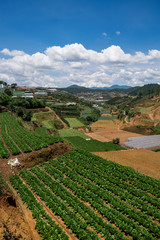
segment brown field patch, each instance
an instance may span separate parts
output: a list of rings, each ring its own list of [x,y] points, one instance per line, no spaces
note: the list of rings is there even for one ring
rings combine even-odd
[[[118,138],[120,139],[120,143],[122,144],[124,142],[130,137],[138,137],[143,136],[143,135],[135,133],[125,131],[121,130],[114,129],[110,128],[112,129],[99,129],[94,131],[94,134],[96,134],[96,136],[100,136],[107,139],[106,141],[109,140],[107,141],[112,141],[113,139]]]
[[[95,133],[86,133],[84,134],[92,138],[102,142],[107,142],[111,140],[107,138]]]
[[[117,129],[118,128],[116,122],[115,122],[111,120],[99,120],[95,122],[91,125],[91,129],[94,131],[100,128],[100,129],[104,128],[105,129],[111,129],[109,128],[113,129]]]
[[[124,166],[127,166],[132,168],[138,172],[157,179],[160,180],[160,152],[153,152],[149,150],[145,149],[138,149],[134,150],[123,150],[119,151],[103,152],[99,152],[93,153],[105,159],[113,161],[120,164]]]

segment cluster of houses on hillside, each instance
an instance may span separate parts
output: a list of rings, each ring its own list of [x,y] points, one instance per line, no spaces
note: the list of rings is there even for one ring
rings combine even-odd
[[[0,92],[4,92],[6,88],[7,89],[11,89],[13,92],[13,96],[14,98],[19,97],[27,98],[42,97],[48,96],[48,93],[53,93],[57,91],[58,90],[54,88],[50,88],[43,90],[45,89],[40,89],[24,87],[17,86],[16,82],[15,84],[8,85],[7,83],[6,83],[2,81],[0,81],[1,82],[0,85]]]
[[[26,98],[42,97],[48,96],[48,93],[52,93],[56,91],[56,89],[48,89],[44,90],[30,91],[29,90],[21,92],[21,97]],[[16,91],[13,93],[13,97],[15,97],[19,96],[18,91]],[[21,90],[20,88],[19,91]]]

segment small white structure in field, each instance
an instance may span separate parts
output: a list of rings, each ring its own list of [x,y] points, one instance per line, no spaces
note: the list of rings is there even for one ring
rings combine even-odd
[[[20,165],[20,164],[17,158],[13,159],[11,159],[8,161],[8,165],[9,163],[11,165],[11,169],[14,167],[19,167]]]

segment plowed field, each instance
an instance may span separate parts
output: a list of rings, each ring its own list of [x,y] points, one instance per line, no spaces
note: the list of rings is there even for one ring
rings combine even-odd
[[[98,121],[92,124],[91,127],[93,131],[99,129],[117,129],[117,125],[114,121],[110,120],[98,120]]]

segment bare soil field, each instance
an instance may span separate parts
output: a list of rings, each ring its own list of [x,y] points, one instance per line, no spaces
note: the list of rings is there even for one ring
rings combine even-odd
[[[109,128],[113,129],[117,129],[117,125],[115,121],[109,120],[99,120],[97,121],[91,125],[91,128],[93,131],[104,128],[105,129],[111,129]]]
[[[160,152],[153,152],[149,150],[143,149],[138,149],[134,150],[126,150],[106,152],[93,153],[105,159],[113,161],[120,164],[124,166],[127,166],[132,168],[138,172],[157,179],[160,180]]]
[[[99,141],[104,142],[110,141],[111,140],[107,138],[100,135],[96,133],[85,133],[86,135],[90,137]]]
[[[100,141],[105,141],[104,140],[105,137],[106,141],[111,141],[116,138],[119,138],[121,144],[127,140],[127,138],[132,137],[138,137],[143,136],[143,135],[135,133],[125,131],[121,130],[114,129],[110,128],[112,129],[99,129],[94,131],[93,139],[95,136],[95,140],[96,139]],[[100,136],[103,139],[101,140],[100,140]]]

